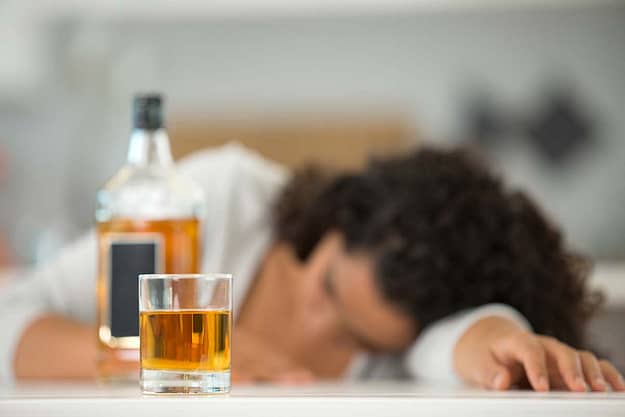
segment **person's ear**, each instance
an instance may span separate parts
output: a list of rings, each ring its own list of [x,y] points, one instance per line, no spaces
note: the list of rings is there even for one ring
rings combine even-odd
[[[338,231],[332,230],[324,234],[311,254],[306,263],[306,267],[312,279],[314,276],[321,282],[331,262],[332,262],[336,259],[338,254],[343,250],[343,237]]]

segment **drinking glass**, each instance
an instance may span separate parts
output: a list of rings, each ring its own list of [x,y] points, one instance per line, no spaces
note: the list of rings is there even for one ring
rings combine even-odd
[[[232,276],[228,274],[141,274],[139,278],[139,312],[141,373],[140,382],[143,393],[150,394],[212,394],[229,392],[231,387],[231,348]]]

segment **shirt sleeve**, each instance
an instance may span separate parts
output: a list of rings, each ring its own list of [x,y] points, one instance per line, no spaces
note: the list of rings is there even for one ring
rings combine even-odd
[[[30,323],[44,315],[53,313],[69,316],[84,322],[95,322],[95,288],[97,251],[95,231],[91,231],[62,250],[59,256],[53,261],[33,270],[23,276],[16,276],[8,286],[0,291],[0,326],[2,333],[0,340],[0,383],[12,383],[14,376],[13,363],[15,352],[21,336]]]
[[[453,351],[456,344],[468,328],[483,318],[495,316],[505,318],[514,322],[524,329],[531,330],[530,324],[518,311],[511,307],[503,304],[488,304],[477,308],[463,311],[434,323],[423,330],[415,343],[405,356],[405,366],[412,377],[421,381],[456,385],[463,383],[455,372],[453,365]]]

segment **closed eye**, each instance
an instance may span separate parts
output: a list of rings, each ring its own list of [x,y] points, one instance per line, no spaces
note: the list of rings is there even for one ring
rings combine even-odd
[[[329,267],[325,274],[323,282],[323,287],[327,295],[331,297],[331,298],[335,298],[335,293],[331,277],[330,271]]]

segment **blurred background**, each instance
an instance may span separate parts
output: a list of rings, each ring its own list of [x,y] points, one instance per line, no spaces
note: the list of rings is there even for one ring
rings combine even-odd
[[[0,0],[0,264],[5,268],[24,267],[47,261],[67,242],[92,225],[96,189],[124,163],[130,125],[130,101],[136,91],[161,91],[167,96],[166,109],[174,156],[180,157],[198,148],[238,140],[292,167],[312,158],[347,167],[359,165],[369,152],[385,152],[415,143],[471,144],[479,146],[510,181],[529,190],[564,228],[571,245],[593,256],[599,266],[598,284],[608,291],[614,311],[625,312],[625,209],[625,2],[616,0],[333,0],[242,0],[216,1]]]

